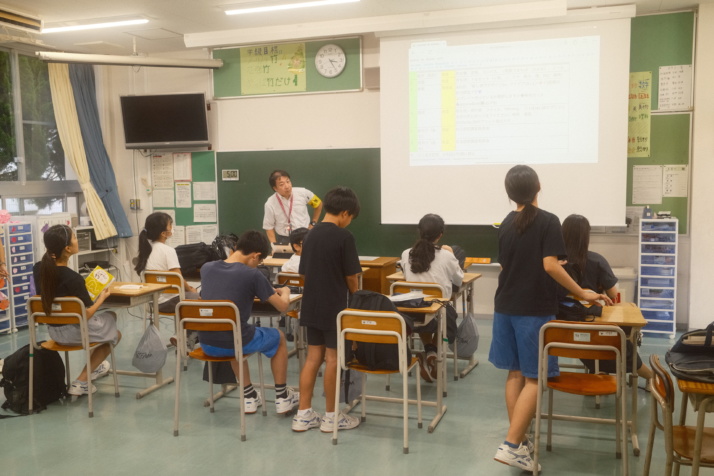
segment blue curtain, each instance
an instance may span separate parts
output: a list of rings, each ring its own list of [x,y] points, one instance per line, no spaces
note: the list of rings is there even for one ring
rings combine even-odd
[[[110,218],[118,232],[118,237],[129,237],[133,235],[127,218],[120,201],[114,171],[103,143],[96,99],[95,81],[93,66],[88,64],[69,64],[69,72],[89,169],[91,182],[103,203]]]

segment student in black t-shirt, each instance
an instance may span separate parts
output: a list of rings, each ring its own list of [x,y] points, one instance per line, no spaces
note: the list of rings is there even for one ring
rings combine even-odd
[[[299,410],[292,423],[292,431],[301,432],[318,427],[324,432],[332,432],[335,424],[341,429],[352,429],[359,425],[359,418],[336,412],[335,398],[337,362],[337,344],[336,315],[347,307],[349,295],[358,290],[358,276],[362,271],[353,235],[345,229],[360,212],[359,200],[351,189],[344,187],[335,187],[326,194],[324,200],[325,218],[305,236],[299,268],[299,273],[304,276],[304,290],[301,308],[300,325],[306,327],[308,350],[306,362],[300,374],[300,397]],[[326,402],[326,412],[323,418],[312,409],[312,397],[318,371],[323,361],[327,364],[324,373],[324,390]]]
[[[518,165],[509,170],[505,179],[505,187],[509,199],[517,204],[517,208],[505,217],[498,231],[499,246],[498,261],[502,268],[496,293],[492,340],[488,360],[498,368],[508,370],[505,395],[510,425],[505,441],[497,450],[494,460],[528,471],[533,471],[532,444],[526,436],[526,431],[534,415],[538,389],[538,339],[540,326],[555,318],[558,302],[558,284],[591,302],[600,299],[612,305],[609,296],[583,290],[568,274],[559,261],[566,256],[559,219],[553,214],[538,208],[537,196],[540,191],[540,183],[536,173],[530,166]],[[558,376],[557,359],[553,357],[549,362],[548,377]]]
[[[93,381],[107,374],[110,370],[110,363],[104,360],[111,352],[108,341],[116,345],[122,337],[116,326],[116,314],[110,311],[97,312],[104,301],[109,295],[109,288],[105,288],[93,303],[86,288],[84,278],[79,274],[68,267],[70,256],[78,252],[78,241],[71,228],[65,225],[54,225],[45,232],[43,239],[46,249],[41,261],[33,266],[33,272],[37,293],[41,295],[44,312],[51,316],[51,305],[56,297],[77,297],[83,302],[86,308],[87,323],[90,342],[106,342],[92,348],[90,361]],[[48,330],[50,338],[61,344],[81,344],[81,335],[78,323],[70,325],[49,325]],[[85,365],[79,376],[72,383],[68,391],[70,395],[84,395],[89,393],[88,371]],[[96,387],[92,384],[91,393],[96,392]]]
[[[589,289],[600,293],[605,292],[612,300],[616,300],[618,295],[617,280],[607,260],[601,255],[588,249],[591,228],[588,219],[581,215],[571,214],[563,222],[562,231],[568,258],[565,268],[569,275],[584,289]],[[643,363],[641,357],[637,355],[638,376],[649,380],[653,375],[651,369]],[[612,373],[616,372],[614,360],[601,361],[597,370],[601,372]],[[626,366],[628,372],[632,372],[632,352],[635,351],[632,343],[628,341],[627,346]],[[593,373],[595,372],[595,360],[583,360],[584,365]],[[629,328],[622,328],[628,334]]]

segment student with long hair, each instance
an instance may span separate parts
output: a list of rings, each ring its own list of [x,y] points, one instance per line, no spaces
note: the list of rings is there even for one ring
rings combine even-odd
[[[608,305],[613,303],[607,295],[584,290],[569,276],[559,261],[565,257],[566,251],[558,217],[538,207],[537,196],[540,191],[540,183],[536,173],[530,166],[518,165],[509,170],[505,179],[505,187],[509,199],[516,203],[516,210],[509,213],[501,223],[498,234],[499,246],[498,261],[502,268],[496,293],[492,340],[488,360],[497,367],[508,371],[505,389],[505,398],[509,421],[509,428],[506,438],[493,457],[496,461],[528,471],[533,471],[532,444],[525,434],[535,412],[538,388],[538,338],[541,325],[555,318],[558,307],[558,284],[589,301],[604,300]],[[549,358],[548,377],[558,376],[557,358]]]
[[[71,228],[65,225],[54,225],[45,232],[43,239],[46,249],[41,261],[34,265],[33,274],[37,289],[37,293],[41,295],[44,312],[51,316],[53,300],[58,297],[78,297],[86,307],[87,322],[90,342],[103,342],[91,349],[90,370],[85,366],[79,376],[72,383],[68,391],[70,395],[84,395],[89,393],[88,371],[92,372],[91,376],[93,381],[107,374],[110,370],[110,364],[105,359],[111,352],[109,341],[115,345],[122,339],[116,324],[116,314],[110,311],[97,312],[109,294],[109,288],[105,288],[93,303],[86,288],[84,278],[79,274],[68,267],[68,262],[71,256],[79,251],[77,239]],[[78,323],[69,325],[48,325],[49,337],[63,345],[82,344],[81,333]],[[96,392],[96,387],[92,384],[91,393]]]
[[[618,297],[617,280],[608,262],[602,255],[589,250],[589,243],[591,227],[587,218],[581,215],[571,214],[563,221],[562,231],[567,253],[567,262],[565,268],[569,275],[584,289],[589,289],[599,293],[606,293],[613,301]],[[653,375],[651,369],[643,363],[641,357],[637,355],[638,376],[649,380]],[[614,361],[601,361],[597,370],[601,372],[616,373]],[[627,346],[626,366],[628,372],[632,372],[632,352],[636,350],[629,340]],[[583,360],[584,364],[593,374],[596,370],[594,360]],[[623,328],[627,334],[630,329]]]
[[[139,251],[135,271],[140,275],[144,270],[161,271],[169,271],[181,274],[180,263],[175,249],[165,243],[173,235],[173,223],[171,217],[165,212],[155,212],[146,217],[144,229],[139,233]],[[159,312],[172,313],[180,299],[178,295],[171,297],[166,294],[161,294],[159,300]],[[185,299],[200,299],[197,290],[184,280]]]
[[[437,214],[426,214],[418,223],[419,238],[410,249],[406,249],[402,254],[401,264],[406,281],[437,283],[442,289],[444,299],[450,299],[452,294],[452,285],[461,286],[464,274],[453,252],[452,248],[447,245],[439,245],[439,241],[444,234],[445,226],[443,219]],[[421,376],[428,382],[435,381],[437,376],[436,365],[436,353],[437,349],[435,337],[436,330],[428,329],[420,331],[420,337],[424,345],[424,354],[419,354],[421,369]],[[437,321],[433,321],[435,327]]]

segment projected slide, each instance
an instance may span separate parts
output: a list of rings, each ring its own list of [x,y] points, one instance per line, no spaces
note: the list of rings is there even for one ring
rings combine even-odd
[[[492,43],[449,45],[447,41],[428,41],[411,43],[408,54],[409,80],[409,164],[414,166],[533,163],[540,164],[577,163],[597,163],[598,148],[600,36],[583,36],[578,37]]]

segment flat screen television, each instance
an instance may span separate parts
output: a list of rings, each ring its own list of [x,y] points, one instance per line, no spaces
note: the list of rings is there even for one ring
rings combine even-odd
[[[210,147],[208,132],[205,95],[201,93],[120,96],[126,147],[128,149],[145,149]]]

